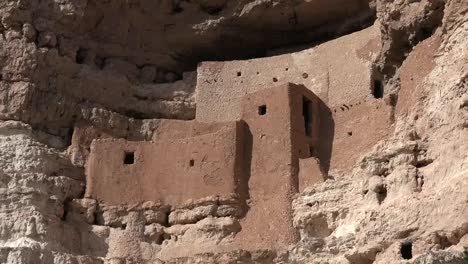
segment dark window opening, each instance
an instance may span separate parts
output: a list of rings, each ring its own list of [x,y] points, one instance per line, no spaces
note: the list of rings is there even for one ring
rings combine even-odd
[[[278,80],[275,76],[273,79],[273,82],[278,82]]]
[[[412,243],[410,242],[406,242],[401,245],[400,252],[403,259],[408,259],[406,260],[412,259]]]
[[[196,164],[195,163],[193,159],[192,158],[189,162],[189,166],[192,167]]]
[[[76,54],[76,63],[79,64],[83,64],[85,61],[88,51],[86,49],[80,48],[79,48]]]
[[[373,89],[373,94],[374,98],[383,98],[384,92],[383,85],[381,81],[379,80],[374,80]]]
[[[124,164],[128,165],[133,164],[134,164],[135,160],[134,152],[125,152],[124,157]]]
[[[172,11],[175,15],[176,14],[183,12],[184,10],[179,4],[175,4],[174,2],[174,5],[172,9]]]
[[[243,74],[241,72],[237,72],[237,76],[239,77]]]
[[[266,105],[262,105],[258,107],[258,114],[261,115],[265,115],[267,111],[267,107]]]
[[[303,109],[302,107],[303,113],[304,122],[305,132],[306,136],[312,136],[312,102],[306,98],[304,96],[303,99]]]

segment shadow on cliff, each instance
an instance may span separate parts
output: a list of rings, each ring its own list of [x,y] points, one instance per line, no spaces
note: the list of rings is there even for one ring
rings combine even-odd
[[[324,181],[328,177],[328,173],[330,168],[332,152],[335,130],[335,125],[331,109],[320,99],[318,99],[319,107],[319,139],[316,156],[320,161],[320,166],[324,177]]]
[[[242,131],[243,135],[241,140],[238,143],[242,150],[241,155],[237,157],[238,161],[242,164],[240,171],[238,173],[237,193],[239,196],[239,201],[241,208],[240,218],[244,217],[250,209],[248,202],[250,198],[249,187],[249,182],[251,175],[251,169],[253,146],[253,136],[246,122],[241,121]]]

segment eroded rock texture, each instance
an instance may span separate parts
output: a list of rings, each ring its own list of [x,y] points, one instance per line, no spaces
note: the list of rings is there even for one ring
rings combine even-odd
[[[267,0],[263,1],[205,0],[190,1],[164,0],[5,0],[0,3],[0,228],[0,263],[74,263],[318,263],[467,263],[468,233],[468,63],[468,3],[463,0],[375,1]],[[243,211],[237,199],[204,198],[173,207],[149,201],[144,204],[111,206],[84,197],[86,183],[84,169],[92,140],[98,138],[123,138],[131,140],[149,140],[163,132],[165,123],[157,118],[194,119],[196,107],[197,63],[208,60],[225,60],[264,57],[309,47],[370,26],[374,23],[380,28],[382,49],[372,69],[385,88],[384,102],[391,110],[392,130],[349,170],[329,170],[325,182],[309,187],[295,197],[292,204],[294,226],[300,235],[300,241],[284,250],[237,250],[228,245],[240,231]]]

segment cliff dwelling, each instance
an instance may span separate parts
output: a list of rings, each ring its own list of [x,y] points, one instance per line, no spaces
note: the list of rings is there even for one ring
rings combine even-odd
[[[284,55],[245,61],[219,62],[206,62],[198,66],[196,119],[187,121],[162,120],[157,131],[150,141],[130,141],[122,139],[97,139],[92,142],[87,165],[87,178],[86,197],[110,206],[130,206],[150,201],[173,208],[187,208],[187,201],[196,201],[214,197],[219,205],[226,203],[237,208],[226,215],[239,219],[239,229],[232,236],[231,247],[242,249],[254,248],[259,249],[273,248],[284,249],[298,241],[299,235],[293,226],[291,203],[294,195],[302,191],[307,187],[326,180],[330,169],[347,169],[356,157],[389,133],[391,126],[389,115],[391,107],[382,100],[383,87],[375,87],[371,69],[371,56],[359,57],[347,64],[342,63],[339,53],[323,64],[315,49],[301,52],[301,61],[296,61],[300,54]],[[351,38],[354,44],[348,50],[372,55],[377,47],[369,46],[379,35],[375,28],[371,28],[325,45],[329,53],[333,51],[334,47],[343,47],[338,42],[349,42]],[[263,65],[283,65],[266,72]],[[296,81],[300,84],[293,84],[284,80]]]
[[[242,117],[238,120],[221,122],[177,121],[165,120],[167,130],[160,133],[178,133],[178,138],[165,139],[156,136],[149,142],[133,142],[120,139],[105,139],[93,141],[87,165],[87,185],[85,197],[95,199],[107,205],[129,205],[152,201],[178,208],[189,200],[198,200],[208,197],[217,197],[220,201],[229,200],[239,207],[238,217],[243,219],[242,230],[233,241],[241,247],[275,248],[284,247],[297,241],[297,235],[292,227],[291,196],[308,185],[325,179],[320,166],[319,155],[312,153],[313,149],[326,149],[332,143],[319,139],[320,123],[320,111],[326,111],[326,107],[315,94],[301,85],[286,84],[245,95],[240,100],[240,113]]]
[[[468,257],[468,15],[467,0],[147,0],[0,0],[0,264],[193,264],[467,264]]]

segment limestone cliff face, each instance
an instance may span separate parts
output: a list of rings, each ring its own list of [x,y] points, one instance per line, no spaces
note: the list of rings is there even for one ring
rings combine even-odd
[[[0,263],[321,263],[466,263],[468,243],[468,52],[468,4],[464,0],[379,1],[263,1],[199,0],[195,1],[105,0],[5,0],[0,3],[0,257]],[[293,222],[300,235],[300,241],[286,250],[232,250],[227,246],[240,228],[241,211],[235,199],[205,198],[174,208],[152,202],[137,205],[106,206],[92,199],[83,199],[86,184],[84,167],[92,139],[112,137],[133,140],[151,140],[165,124],[159,118],[190,119],[195,118],[196,64],[206,60],[226,60],[262,57],[309,47],[372,25],[375,19],[380,28],[382,52],[375,59],[374,74],[383,81],[387,103],[391,108],[392,130],[386,138],[381,140],[348,171],[329,170],[327,181],[310,187],[295,197],[293,203]]]

